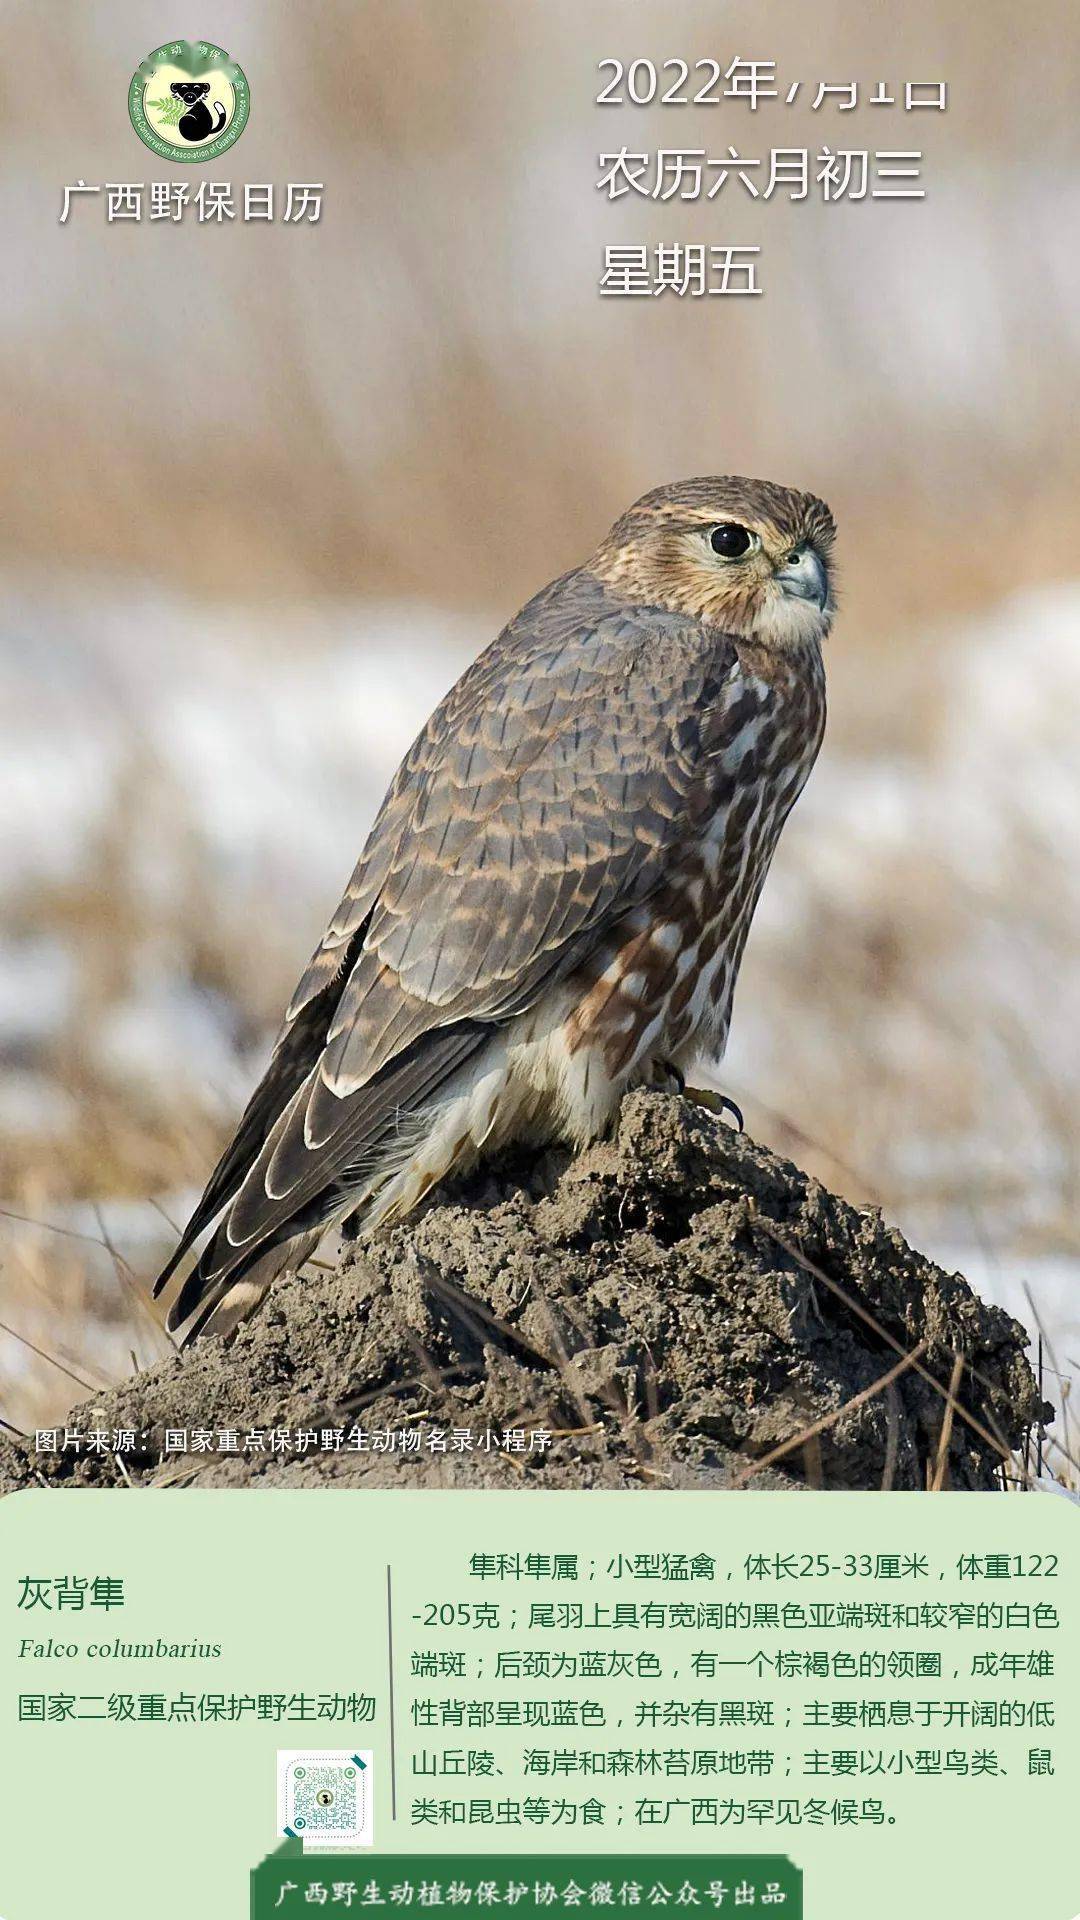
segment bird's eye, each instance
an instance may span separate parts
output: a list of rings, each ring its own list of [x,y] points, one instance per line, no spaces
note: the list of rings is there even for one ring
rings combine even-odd
[[[709,536],[710,546],[715,553],[726,559],[737,559],[748,553],[754,543],[751,533],[741,524],[728,522],[720,524],[712,529]]]

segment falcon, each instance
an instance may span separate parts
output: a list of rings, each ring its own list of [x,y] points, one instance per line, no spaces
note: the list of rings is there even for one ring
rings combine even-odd
[[[817,496],[741,477],[707,477],[652,490],[618,519],[589,561],[540,590],[445,696],[402,761],[344,895],[294,994],[267,1069],[154,1292],[189,1263],[167,1319],[185,1335],[231,1332],[283,1269],[298,1270],[331,1224],[350,1222],[366,1234],[410,1212],[440,1180],[513,1143],[586,1143],[608,1130],[625,1090],[643,1084],[678,1086],[695,1058],[723,1056],[742,951],[779,833],[816,760],[826,719],[822,644],[833,620],[833,516]]]

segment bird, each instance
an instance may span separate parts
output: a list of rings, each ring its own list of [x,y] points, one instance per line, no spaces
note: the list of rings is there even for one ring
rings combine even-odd
[[[294,993],[266,1070],[154,1290],[159,1294],[202,1241],[168,1310],[167,1326],[183,1338],[233,1333],[281,1272],[297,1273],[332,1224],[369,1234],[408,1215],[443,1180],[510,1146],[584,1145],[611,1130],[624,1093],[637,1086],[681,1087],[692,1063],[723,1057],[742,952],[779,834],[816,761],[826,721],[823,645],[835,615],[834,520],[822,498],[768,481],[713,475],[652,489],[619,517],[588,560],[540,590],[447,692],[402,760],[341,900]]]

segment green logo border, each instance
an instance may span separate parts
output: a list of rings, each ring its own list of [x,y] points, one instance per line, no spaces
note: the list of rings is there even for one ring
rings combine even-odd
[[[172,51],[177,45],[191,52],[193,43],[176,41],[163,43],[150,54],[133,75],[128,89],[128,112],[133,128],[142,143],[160,158],[175,164],[187,165],[207,163],[218,158],[235,144],[246,126],[250,110],[250,87],[243,70],[232,60],[224,49],[204,40],[194,44],[202,56],[200,71],[214,65],[227,64],[237,100],[232,122],[214,140],[191,151],[178,149],[161,138],[147,120],[144,108],[144,94],[152,74],[145,70],[176,56]]]

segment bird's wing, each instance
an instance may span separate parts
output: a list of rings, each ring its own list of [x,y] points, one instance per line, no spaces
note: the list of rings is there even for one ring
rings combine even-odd
[[[411,749],[394,780],[349,887],[293,998],[270,1068],[184,1239],[188,1245],[231,1197],[230,1209],[169,1317],[174,1325],[225,1276],[235,1277],[264,1247],[327,1216],[327,1198],[406,1111],[427,1100],[495,1026],[531,1003],[549,982],[574,967],[603,928],[660,885],[673,844],[693,828],[702,754],[716,751],[708,718],[722,708],[738,670],[734,647],[675,615],[614,605],[599,582],[586,573],[568,576],[536,598],[450,691]]]
[[[155,1283],[155,1294],[160,1293],[196,1240],[236,1192],[275,1123],[309,1073],[322,1050],[348,969],[349,955],[359,951],[359,932],[337,949],[336,966],[325,969],[325,977],[288,1018],[277,1039],[269,1065],[251,1097],[233,1137],[213,1171],[198,1204],[174,1252]]]

